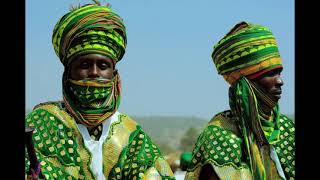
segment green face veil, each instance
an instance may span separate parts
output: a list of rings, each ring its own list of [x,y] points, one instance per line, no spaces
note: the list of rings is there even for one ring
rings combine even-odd
[[[68,79],[64,86],[64,100],[67,108],[71,112],[78,118],[77,120],[88,127],[94,127],[100,124],[114,113],[118,108],[120,104],[121,96],[121,86],[119,74],[115,74],[117,75],[111,80],[105,79],[98,79],[100,78],[92,79],[86,79],[75,81],[77,80]]]
[[[89,127],[95,127],[115,113],[119,106],[121,93],[120,77],[118,73],[110,80],[98,78],[92,79],[84,79],[76,81],[69,78],[71,62],[76,61],[78,56],[89,54],[99,54],[108,57],[112,60],[114,65],[121,60],[125,52],[126,44],[126,31],[121,17],[117,14],[108,6],[103,6],[97,4],[90,4],[77,8],[66,14],[58,21],[54,28],[52,39],[54,49],[60,60],[65,67],[65,71],[63,75],[63,96],[66,107],[71,114],[75,117],[77,121]]]

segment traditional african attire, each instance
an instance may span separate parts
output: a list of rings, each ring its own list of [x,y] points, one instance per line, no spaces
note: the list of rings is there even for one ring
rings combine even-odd
[[[293,121],[286,116],[280,113],[278,103],[252,80],[271,70],[278,68],[282,68],[281,61],[275,38],[269,29],[263,26],[243,22],[238,24],[215,45],[212,57],[219,73],[229,82],[231,86],[229,90],[229,100],[231,109],[217,114],[210,121],[198,138],[193,151],[193,156],[185,179],[198,179],[200,174],[201,168],[205,165],[210,164],[220,179],[254,179],[258,180],[273,179],[294,179],[295,175],[295,139],[294,135],[295,129]],[[262,112],[260,108],[261,101],[272,109],[271,116],[266,117]]]
[[[109,57],[115,64],[120,61],[125,52],[126,42],[126,36],[125,27],[121,18],[108,7],[95,4],[90,4],[75,9],[63,16],[58,22],[54,29],[52,40],[56,53],[65,67],[63,78],[63,102],[50,102],[39,104],[26,116],[26,124],[35,128],[32,138],[41,167],[42,174],[48,179],[147,179],[151,178],[162,179],[174,179],[172,171],[162,155],[159,149],[137,123],[128,116],[117,111],[120,103],[121,88],[119,73],[111,81],[101,78],[76,80],[70,79],[69,74],[70,69],[69,64],[76,56],[94,53]],[[26,155],[26,172],[30,164]]]

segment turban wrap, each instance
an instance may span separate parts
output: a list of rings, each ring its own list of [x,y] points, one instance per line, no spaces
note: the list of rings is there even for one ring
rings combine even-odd
[[[112,11],[109,6],[102,6],[98,3],[93,4],[88,4],[74,9],[62,16],[55,26],[52,37],[52,42],[56,53],[62,63],[65,67],[65,71],[63,77],[63,94],[65,105],[69,112],[80,122],[88,127],[95,127],[115,113],[119,106],[121,97],[121,88],[120,77],[118,73],[110,80],[97,78],[88,80],[88,79],[77,80],[77,81],[70,79],[70,62],[74,59],[81,55],[92,54],[99,54],[108,57],[112,60],[114,65],[121,60],[125,52],[126,44],[126,30],[123,21],[119,15]]]
[[[54,28],[52,39],[53,46],[56,53],[65,67],[75,56],[93,53],[101,54],[112,59],[114,64],[121,60],[125,52],[126,44],[126,31],[122,19],[107,6],[101,6],[97,4],[88,4],[72,11],[63,16],[57,23]]]
[[[219,74],[223,75],[223,76],[228,83],[233,84],[242,76],[246,76],[250,79],[257,77],[264,73],[276,68],[282,68],[282,64],[277,45],[276,40],[271,31],[266,27],[259,25],[252,24],[244,22],[241,22],[235,26],[214,46],[214,50],[212,54],[212,58]]]

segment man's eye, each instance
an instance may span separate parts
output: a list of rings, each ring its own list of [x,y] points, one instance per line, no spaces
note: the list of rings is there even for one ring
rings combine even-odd
[[[274,77],[276,75],[281,75],[282,70],[281,72],[281,70],[277,70],[273,73]]]
[[[272,72],[270,72],[266,75],[271,76],[272,76],[276,75],[276,73],[271,71]]]
[[[106,63],[100,63],[99,65],[100,69],[104,69],[103,70],[111,67],[110,66],[110,65]]]
[[[80,68],[85,69],[89,68],[89,63],[85,62],[83,62],[80,64]]]

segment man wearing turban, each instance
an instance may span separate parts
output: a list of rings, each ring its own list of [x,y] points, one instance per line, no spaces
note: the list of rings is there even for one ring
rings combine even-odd
[[[230,84],[229,95],[230,110],[219,113],[212,118],[197,140],[193,153],[191,162],[185,179],[256,179],[254,180],[294,179],[295,175],[295,142],[294,133],[295,129],[293,121],[286,116],[280,113],[278,103],[281,93],[281,87],[283,84],[280,74],[283,68],[275,37],[270,30],[266,27],[245,22],[241,22],[234,26],[214,47],[212,58],[219,74]]]
[[[30,162],[26,158],[26,170],[30,178],[41,176],[47,179],[147,179],[153,178],[158,179],[174,179],[172,171],[162,155],[159,149],[137,123],[128,116],[117,111],[120,103],[121,91],[120,77],[115,67],[124,55],[127,41],[125,27],[121,18],[108,6],[103,6],[98,2],[74,8],[60,19],[53,29],[52,41],[55,51],[65,68],[63,75],[63,101],[42,103],[38,105],[26,117],[26,124],[34,128],[32,139],[38,162]]]

